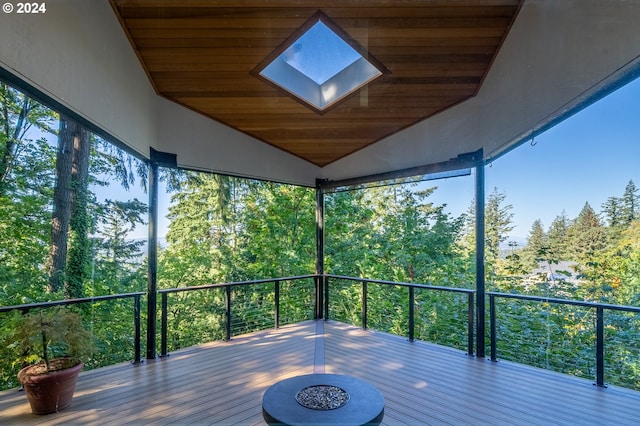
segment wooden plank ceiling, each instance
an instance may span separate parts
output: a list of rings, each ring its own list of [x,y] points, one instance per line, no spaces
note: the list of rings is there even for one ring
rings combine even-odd
[[[184,106],[319,166],[324,166],[474,96],[477,92],[514,20],[523,0],[408,0],[400,1],[378,0],[369,1],[245,0],[218,1],[198,0],[109,0],[157,93]],[[252,71],[320,10],[388,69],[388,73],[321,114],[312,110],[283,91],[256,77]]]

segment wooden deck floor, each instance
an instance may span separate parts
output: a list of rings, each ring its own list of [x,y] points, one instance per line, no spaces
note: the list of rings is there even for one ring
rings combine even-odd
[[[408,342],[405,338],[363,330],[336,322],[310,321],[273,330],[236,337],[231,342],[215,342],[175,352],[168,357],[136,365],[123,364],[81,373],[72,406],[60,413],[46,416],[32,416],[24,393],[13,390],[0,392],[0,425],[20,424],[37,425],[75,424],[90,425],[161,424],[264,425],[261,412],[261,396],[270,385],[282,379],[302,374],[325,373],[348,374],[366,380],[378,388],[386,399],[384,425],[466,424],[483,425],[538,425],[639,424],[640,393],[615,387],[597,388],[589,381],[503,361],[496,363],[468,356],[463,352],[420,342]]]

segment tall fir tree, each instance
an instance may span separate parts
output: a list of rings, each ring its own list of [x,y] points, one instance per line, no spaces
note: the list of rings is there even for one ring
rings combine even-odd
[[[512,205],[508,204],[504,204],[506,199],[506,194],[498,192],[497,188],[494,188],[487,198],[485,205],[485,269],[488,276],[494,280],[499,259],[501,243],[507,240],[510,231],[514,229],[513,220]],[[465,222],[462,239],[462,243],[469,252],[475,252],[475,198],[471,204],[465,216]]]
[[[595,255],[606,247],[607,243],[606,231],[596,213],[587,201],[583,207],[575,221],[568,230],[568,234],[571,244],[573,254],[576,260],[584,265],[592,260]]]
[[[547,237],[549,248],[549,253],[554,259],[563,260],[568,260],[569,255],[568,246],[568,237],[567,235],[570,224],[565,211],[564,211],[552,221],[547,232]]]
[[[607,198],[607,201],[602,204],[602,212],[606,220],[608,226],[613,229],[619,228],[624,225],[623,210],[622,201],[619,197],[611,196]]]
[[[508,237],[509,232],[514,229],[513,220],[512,205],[504,203],[506,199],[506,194],[498,192],[497,188],[495,188],[489,195],[485,207],[485,241],[487,260],[495,262],[499,258],[500,246]]]
[[[50,252],[48,265],[49,273],[48,292],[64,291],[65,298],[83,297],[83,282],[90,253],[89,248],[88,232],[90,223],[88,209],[88,189],[90,146],[90,133],[79,124],[65,117],[60,117],[60,124],[56,165],[56,184],[54,192]]]
[[[536,260],[540,258],[542,252],[547,252],[549,248],[549,241],[548,236],[545,231],[541,220],[537,219],[532,225],[527,241],[527,245],[525,251],[527,264],[533,269],[537,267],[538,261]]]
[[[227,280],[224,258],[232,258],[229,252],[236,240],[229,225],[235,218],[231,217],[236,202],[231,193],[230,178],[225,176],[201,173],[189,173],[180,192],[173,194],[168,217],[171,221],[166,237],[168,245],[160,258],[165,277],[169,279],[168,286],[193,285]]]
[[[137,199],[122,201],[107,199],[97,207],[98,219],[98,226],[94,233],[94,261],[96,265],[94,276],[93,295],[107,294],[115,292],[120,293],[134,291],[140,291],[144,288],[132,286],[138,268],[141,255],[141,250],[146,240],[132,239],[128,237],[137,225],[144,225],[147,217],[148,209],[147,205]],[[103,287],[96,289],[95,281]]]
[[[631,179],[626,186],[621,201],[621,219],[624,226],[627,227],[631,224],[631,222],[640,218],[640,195],[638,195],[639,190]]]

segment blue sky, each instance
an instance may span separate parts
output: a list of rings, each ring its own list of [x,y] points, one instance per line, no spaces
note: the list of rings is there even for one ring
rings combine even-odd
[[[286,62],[310,78],[318,84],[321,85],[360,58],[362,56],[352,48],[323,23],[319,21],[314,25],[282,54],[287,58]]]
[[[628,181],[632,179],[640,189],[640,80],[636,80],[566,120],[543,134],[536,137],[533,143],[529,141],[501,157],[488,166],[485,171],[487,196],[495,188],[506,195],[505,204],[511,204],[515,228],[511,233],[515,240],[526,238],[533,222],[540,218],[546,230],[554,218],[564,211],[570,219],[574,219],[587,201],[599,213],[602,204],[609,196],[621,196]],[[433,201],[448,204],[448,210],[456,215],[466,211],[473,197],[473,176],[426,183],[440,186]]]

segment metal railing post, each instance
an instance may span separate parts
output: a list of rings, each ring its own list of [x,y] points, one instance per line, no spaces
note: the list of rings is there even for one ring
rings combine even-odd
[[[225,340],[227,341],[231,340],[231,286],[227,285],[225,287],[226,299],[226,303],[225,316],[226,320],[225,329]]]
[[[366,330],[367,328],[367,283],[366,281],[362,281],[362,314],[361,312],[362,318],[362,328]]]
[[[320,279],[324,279],[324,293],[325,291],[324,300],[324,320],[327,321],[329,320],[329,278],[327,275]]]
[[[275,328],[278,329],[280,324],[280,282],[281,281],[277,280],[274,283],[274,287],[275,309],[275,319],[274,317]]]
[[[411,286],[409,288],[409,341],[415,341],[415,287]]]
[[[160,357],[167,357],[168,323],[168,300],[167,302],[168,294],[166,293],[161,293],[161,352]]]
[[[497,343],[496,328],[496,318],[495,297],[493,294],[489,295],[490,313],[490,357],[491,361],[497,361],[496,347]]]
[[[604,383],[604,311],[603,307],[599,306],[597,307],[596,332],[596,385],[600,387],[606,387]]]
[[[146,359],[154,359],[156,355],[157,311],[157,295],[158,289],[157,278],[158,258],[157,260],[158,248],[158,184],[159,180],[158,161],[149,161],[148,185],[149,190],[148,231],[147,280],[147,317],[146,340]],[[153,157],[157,151],[151,148],[150,156]]]
[[[134,363],[141,363],[141,322],[141,315],[140,311],[141,307],[140,299],[140,295],[135,295],[134,298]]]
[[[474,353],[474,321],[475,317],[474,306],[474,293],[468,293],[468,355],[472,356]]]

